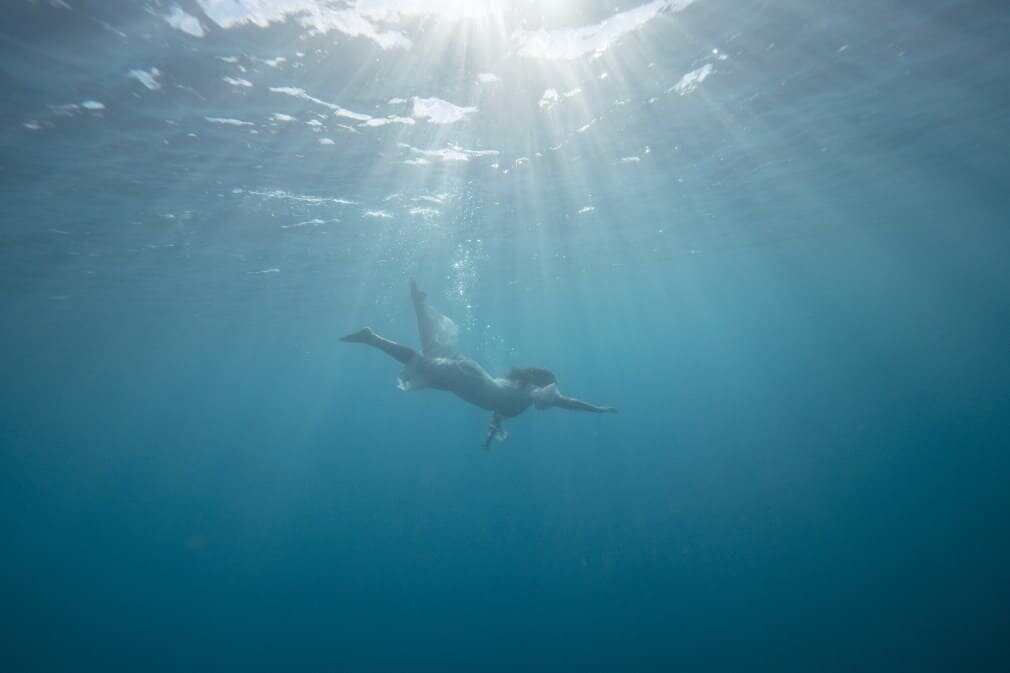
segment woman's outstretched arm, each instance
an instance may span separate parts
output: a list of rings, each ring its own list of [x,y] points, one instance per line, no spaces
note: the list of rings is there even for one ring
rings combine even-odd
[[[599,406],[574,398],[558,394],[554,401],[553,406],[566,409],[580,411],[586,411],[596,413],[617,413],[617,409],[609,406]]]

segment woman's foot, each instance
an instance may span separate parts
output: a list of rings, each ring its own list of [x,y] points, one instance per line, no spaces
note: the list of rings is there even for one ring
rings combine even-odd
[[[370,341],[374,335],[373,329],[366,327],[356,332],[349,334],[340,338],[340,341],[344,342],[361,343],[366,343]]]

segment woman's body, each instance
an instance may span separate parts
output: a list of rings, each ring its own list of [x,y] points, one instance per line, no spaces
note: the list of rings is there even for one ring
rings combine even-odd
[[[367,344],[384,352],[405,365],[398,383],[403,390],[431,388],[452,392],[465,401],[493,412],[485,447],[495,435],[505,436],[500,426],[502,419],[517,416],[533,404],[542,410],[554,407],[599,413],[615,413],[616,409],[592,404],[562,395],[558,392],[555,378],[549,371],[540,369],[512,369],[505,378],[493,378],[478,364],[471,359],[450,355],[456,329],[454,323],[429,307],[423,294],[412,281],[411,290],[422,346],[422,353],[384,338],[367,328],[343,337],[341,341]]]

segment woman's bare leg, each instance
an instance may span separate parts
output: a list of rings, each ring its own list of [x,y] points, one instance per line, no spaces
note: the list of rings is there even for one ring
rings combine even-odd
[[[364,343],[380,350],[405,365],[418,354],[412,349],[377,335],[372,329],[367,327],[359,331],[345,336],[339,339],[344,342],[355,343]]]

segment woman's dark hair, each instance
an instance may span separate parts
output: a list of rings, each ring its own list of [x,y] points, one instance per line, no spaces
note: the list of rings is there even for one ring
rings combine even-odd
[[[506,375],[506,379],[522,385],[531,385],[537,387],[544,387],[556,383],[556,378],[554,374],[548,370],[540,368],[511,368]]]

